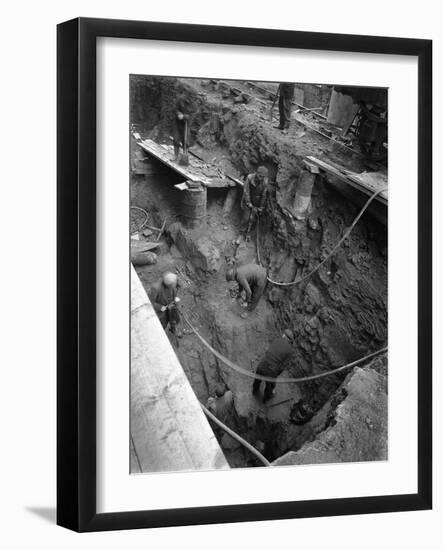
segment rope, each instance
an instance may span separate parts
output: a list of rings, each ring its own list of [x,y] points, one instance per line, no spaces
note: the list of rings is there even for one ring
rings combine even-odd
[[[374,199],[381,193],[388,190],[387,188],[383,188],[374,192],[365,204],[351,225],[346,231],[342,237],[327,256],[313,269],[306,275],[291,282],[281,282],[275,281],[268,276],[267,280],[271,283],[278,286],[290,286],[298,284],[309,278],[332,256],[349,235],[363,214]],[[257,256],[259,264],[261,264],[259,244],[259,223],[257,223],[257,232],[256,236],[257,246]]]
[[[202,404],[200,403],[202,409],[207,416],[233,438],[239,442],[245,447],[253,454],[266,466],[272,466],[270,462],[256,449],[250,444],[235,432],[223,423],[214,415]]]
[[[146,224],[149,218],[147,211],[140,207],[131,205],[130,208],[138,210],[144,213],[145,215],[145,219],[141,226],[137,229],[138,232],[141,231]]]
[[[217,351],[203,338],[186,317],[183,312],[180,312],[182,317],[202,343],[221,361],[226,365],[237,372],[246,376],[263,381],[275,383],[298,383],[305,382],[321,378],[335,374],[346,369],[351,368],[361,363],[385,352],[388,350],[387,346],[353,362],[324,373],[296,378],[286,378],[282,377],[274,378],[254,373],[234,363]]]
[[[216,350],[203,338],[183,313],[181,311],[181,316],[201,342],[222,362],[237,372],[246,376],[263,381],[275,383],[300,383],[322,378],[332,375],[355,366],[388,351],[388,346],[381,349],[355,361],[324,373],[308,376],[296,378],[284,378],[282,377],[274,378],[253,373],[239,366],[231,361]],[[299,283],[313,275],[335,252],[351,232],[369,205],[379,193],[387,189],[381,189],[373,193],[349,228],[327,256],[311,272],[300,279],[287,283],[282,283],[274,281],[268,276],[268,281],[275,285],[284,286],[294,285]],[[207,416],[233,438],[245,447],[266,466],[272,466],[270,462],[256,449],[240,436],[223,423],[202,404],[200,403],[202,409]],[[259,219],[257,225],[256,239],[257,257],[258,263],[261,264],[259,241]]]

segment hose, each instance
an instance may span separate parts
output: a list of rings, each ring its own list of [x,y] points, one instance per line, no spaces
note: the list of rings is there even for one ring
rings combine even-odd
[[[291,282],[281,282],[275,281],[268,276],[267,280],[271,283],[278,286],[290,286],[298,284],[309,278],[332,256],[349,235],[363,214],[375,198],[381,193],[388,190],[387,188],[383,188],[374,192],[365,204],[350,226],[345,232],[341,239],[337,243],[329,253],[317,266],[304,276]],[[257,257],[259,264],[261,264],[259,244],[259,224],[257,223],[256,241],[257,251]]]
[[[137,232],[141,231],[146,224],[149,218],[147,211],[140,207],[131,205],[130,208],[133,209],[139,210],[145,214],[145,219],[141,226],[138,228],[136,232]]]
[[[324,373],[296,378],[288,378],[282,377],[274,378],[254,373],[234,363],[213,348],[199,333],[182,312],[180,312],[181,316],[201,342],[221,361],[226,365],[237,372],[251,378],[257,379],[263,381],[275,383],[299,383],[306,382],[335,374],[346,369],[351,368],[359,364],[383,353],[387,352],[388,348],[387,346],[353,362]]]
[[[250,444],[235,432],[223,423],[214,415],[202,404],[200,403],[202,409],[207,416],[233,438],[243,445],[245,447],[253,454],[266,466],[272,466],[270,462],[256,449]]]

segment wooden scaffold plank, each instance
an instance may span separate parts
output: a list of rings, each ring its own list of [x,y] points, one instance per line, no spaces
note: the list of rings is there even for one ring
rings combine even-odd
[[[234,186],[240,182],[231,176],[225,174],[217,168],[211,166],[190,151],[189,164],[188,166],[181,165],[174,160],[174,152],[173,147],[157,143],[150,139],[140,139],[136,142],[145,152],[157,159],[182,176],[185,181],[198,182],[209,188],[226,188]],[[183,188],[183,184],[179,184],[179,188]]]
[[[307,156],[306,159],[313,164],[317,166],[321,170],[333,176],[346,183],[352,187],[369,196],[378,190],[387,188],[388,184],[387,175],[382,172],[368,172],[356,173],[339,166],[335,164],[331,164],[311,156]],[[387,191],[383,191],[374,199],[387,207],[388,201],[388,195]]]

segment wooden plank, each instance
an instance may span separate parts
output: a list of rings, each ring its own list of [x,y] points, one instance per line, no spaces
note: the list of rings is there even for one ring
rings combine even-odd
[[[352,152],[361,156],[361,153],[332,136],[330,136],[314,127],[309,123],[293,115],[293,117],[296,121],[303,125],[310,130],[318,134],[336,144],[339,146],[344,148]]]
[[[387,187],[387,180],[382,173],[372,173],[364,172],[360,174],[351,171],[337,165],[333,165],[311,156],[308,156],[307,159],[321,169],[360,191],[369,196],[373,194],[376,190]],[[383,191],[374,199],[387,206],[388,202],[388,196],[387,191]]]
[[[213,168],[196,155],[190,157],[188,166],[183,166],[177,163],[173,159],[174,150],[172,146],[168,147],[157,143],[149,139],[136,141],[142,149],[155,158],[165,164],[179,174],[186,180],[202,183],[205,187],[212,187],[221,188],[232,187],[236,183],[231,176],[228,176]]]
[[[292,104],[305,111],[310,111],[315,115],[322,119],[326,120],[327,117],[319,113],[315,112],[315,110],[313,109],[309,109],[300,103],[292,100]],[[250,81],[248,81],[245,83],[268,94],[274,96],[276,95],[276,92],[266,89]]]

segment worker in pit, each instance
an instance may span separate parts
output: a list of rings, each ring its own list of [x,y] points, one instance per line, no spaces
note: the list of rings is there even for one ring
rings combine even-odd
[[[271,344],[263,357],[259,363],[256,372],[257,374],[273,378],[277,378],[287,366],[293,352],[292,344],[293,334],[290,330],[286,329],[283,333],[281,337],[276,338]],[[263,399],[264,404],[273,397],[276,383],[274,382],[266,381]],[[261,379],[255,379],[253,384],[252,391],[253,395],[257,396],[260,390],[261,383]]]
[[[259,166],[256,172],[248,175],[245,181],[243,189],[243,193],[241,201],[241,207],[243,211],[242,226],[247,235],[258,217],[264,210],[267,204],[269,193],[268,169],[264,166]]]
[[[248,311],[253,311],[257,306],[266,286],[267,280],[267,272],[265,268],[256,264],[246,264],[239,267],[232,267],[227,270],[226,275],[226,280],[229,282],[234,280],[239,284],[240,290],[245,292],[248,305],[247,307]]]
[[[179,159],[180,145],[185,153],[190,144],[190,132],[191,118],[193,111],[193,106],[190,100],[181,95],[178,98],[175,105],[174,115],[172,129],[172,133],[174,149],[174,160],[176,161]]]
[[[288,130],[290,125],[291,112],[292,108],[292,103],[294,99],[295,87],[295,83],[281,83],[279,87],[279,110],[280,122],[278,128],[286,134]]]
[[[171,272],[165,272],[161,278],[157,282],[153,284],[148,293],[149,298],[153,306],[162,325],[165,329],[169,326],[169,330],[174,334],[180,336],[177,332],[176,328],[180,320],[179,314],[177,309],[177,305],[180,301],[178,294],[179,283],[177,275]]]
[[[208,410],[222,422],[226,424],[228,422],[232,412],[233,412],[233,395],[232,391],[227,389],[223,384],[217,384],[215,391],[215,396],[208,397],[207,406]]]

